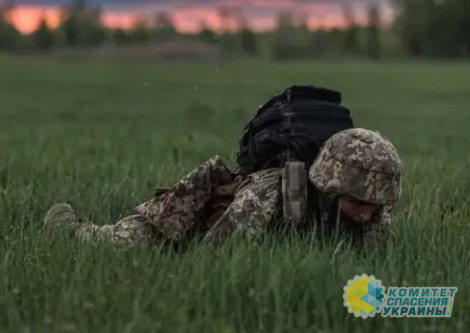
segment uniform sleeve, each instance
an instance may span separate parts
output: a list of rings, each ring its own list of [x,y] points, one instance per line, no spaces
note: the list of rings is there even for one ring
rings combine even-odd
[[[365,225],[363,236],[363,245],[368,246],[385,245],[389,239],[393,234],[391,212],[392,214],[392,206],[386,206],[382,208],[382,209],[374,220],[369,223]]]
[[[280,209],[282,209],[281,198],[281,176],[279,168],[259,171],[250,175],[240,186],[236,192],[233,201],[222,216],[218,220],[205,236],[205,240],[211,242],[217,242],[231,235],[242,236],[249,239],[254,238],[262,233],[280,213]]]
[[[138,206],[137,210],[145,221],[153,225],[156,229],[166,239],[174,241],[179,241],[185,238],[198,228],[202,222],[200,217],[204,214],[205,207],[211,196],[213,189],[220,185],[231,183],[232,175],[219,156],[214,156],[193,170],[173,186],[162,190],[157,189],[156,197]]]

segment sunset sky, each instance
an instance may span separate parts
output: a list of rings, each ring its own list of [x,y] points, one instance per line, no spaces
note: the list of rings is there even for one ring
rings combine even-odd
[[[277,15],[282,11],[289,10],[306,16],[308,24],[311,28],[341,26],[343,22],[340,4],[346,0],[92,0],[88,2],[93,5],[100,5],[104,13],[102,19],[103,23],[109,27],[129,28],[143,15],[151,15],[158,11],[165,11],[171,14],[178,30],[188,32],[198,30],[203,23],[214,29],[220,28],[220,21],[218,15],[218,9],[222,6],[234,6],[239,8],[251,27],[257,31],[274,29]],[[9,19],[22,33],[29,33],[35,30],[41,18],[45,17],[50,27],[56,27],[60,21],[60,7],[71,2],[64,0],[9,0],[16,6],[9,14]],[[383,4],[383,15],[385,20],[389,20],[392,15],[392,11],[386,0],[349,0],[354,6],[357,18],[361,22],[365,21],[365,9],[368,2],[375,2]]]

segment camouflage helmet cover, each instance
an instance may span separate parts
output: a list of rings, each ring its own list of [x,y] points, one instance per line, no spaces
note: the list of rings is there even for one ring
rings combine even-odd
[[[309,170],[309,179],[318,190],[325,192],[332,192],[338,194],[347,194],[364,201],[382,205],[394,204],[399,198],[401,190],[401,176],[403,165],[396,149],[388,139],[378,132],[360,128],[353,128],[338,133],[331,137],[325,144]]]

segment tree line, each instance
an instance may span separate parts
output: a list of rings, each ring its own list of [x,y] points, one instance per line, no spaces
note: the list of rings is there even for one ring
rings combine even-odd
[[[466,57],[470,55],[470,0],[393,0],[398,12],[394,27],[397,35],[407,53],[412,56],[447,57]]]
[[[219,8],[221,30],[217,32],[202,24],[200,32],[191,34],[181,34],[176,29],[171,16],[164,12],[156,12],[151,19],[147,17],[137,21],[131,29],[109,29],[102,25],[101,20],[102,12],[100,8],[91,6],[84,0],[76,0],[63,9],[61,24],[55,29],[51,29],[47,24],[46,20],[42,20],[37,29],[31,35],[22,35],[7,19],[11,7],[5,6],[0,9],[0,50],[15,52],[47,52],[55,48],[79,48],[98,47],[106,43],[122,46],[146,43],[157,43],[161,41],[184,37],[190,38],[214,45],[231,55],[245,55],[252,56],[267,55],[277,59],[347,56],[366,57],[373,59],[390,56],[443,57],[464,57],[470,54],[470,38],[467,33],[470,23],[470,0],[392,0],[395,8],[396,17],[392,25],[384,27],[381,23],[381,7],[375,3],[370,3],[367,12],[367,24],[359,24],[352,7],[346,2],[343,6],[343,19],[346,25],[342,28],[320,29],[313,31],[309,29],[305,17],[299,17],[290,12],[282,12],[277,19],[277,28],[273,31],[257,33],[252,30],[240,11],[235,8],[225,7]]]

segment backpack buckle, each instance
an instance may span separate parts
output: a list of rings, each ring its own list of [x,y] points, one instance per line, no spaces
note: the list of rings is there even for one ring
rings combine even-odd
[[[307,174],[304,162],[292,161],[287,161],[282,171],[282,187],[283,209],[283,215],[286,222],[298,226],[304,224],[306,220],[307,204]]]

